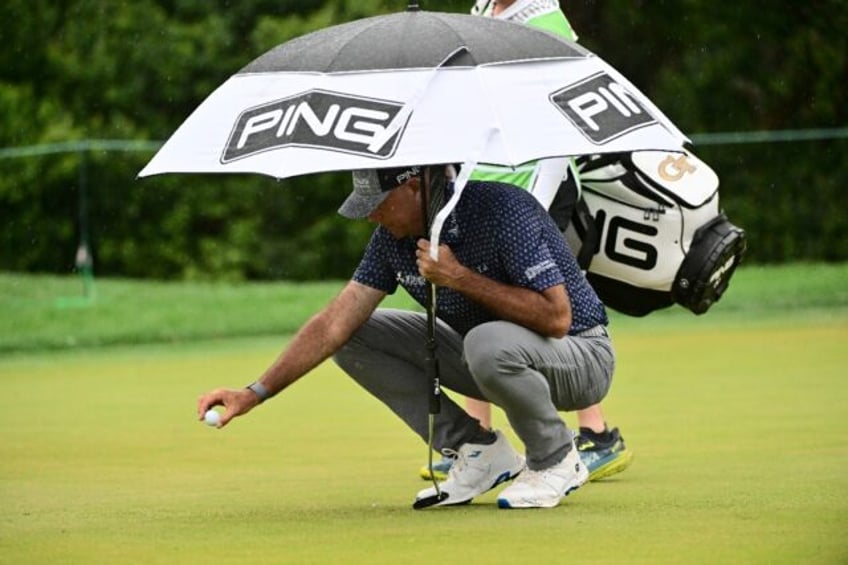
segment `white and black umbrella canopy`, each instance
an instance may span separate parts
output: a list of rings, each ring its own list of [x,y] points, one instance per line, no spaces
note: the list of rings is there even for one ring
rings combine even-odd
[[[409,11],[333,26],[286,42],[255,59],[212,93],[179,128],[141,172],[140,176],[168,173],[259,173],[281,178],[320,172],[459,162],[516,165],[540,158],[638,150],[678,150],[687,139],[650,101],[612,67],[588,51],[555,35],[526,26],[489,18],[421,11]]]

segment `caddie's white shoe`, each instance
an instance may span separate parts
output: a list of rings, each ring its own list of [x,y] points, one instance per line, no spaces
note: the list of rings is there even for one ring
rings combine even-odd
[[[446,480],[438,484],[441,497],[437,493],[435,487],[430,487],[419,492],[412,507],[419,509],[436,506],[463,504],[470,502],[473,498],[492,489],[499,484],[514,479],[525,467],[524,458],[513,449],[502,432],[496,431],[497,439],[492,445],[473,444],[469,443],[462,445],[456,453],[456,460],[451,467]]]
[[[587,468],[580,458],[576,447],[574,446],[560,463],[545,469],[536,471],[527,468],[514,483],[500,493],[497,500],[499,508],[551,508],[557,506],[562,498],[588,481],[589,473]]]

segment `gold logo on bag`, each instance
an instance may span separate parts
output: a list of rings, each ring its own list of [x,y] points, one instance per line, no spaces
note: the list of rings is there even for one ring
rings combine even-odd
[[[686,155],[681,155],[677,157],[669,155],[658,165],[658,174],[663,180],[670,181],[678,181],[687,173],[694,173],[697,167],[688,162]]]

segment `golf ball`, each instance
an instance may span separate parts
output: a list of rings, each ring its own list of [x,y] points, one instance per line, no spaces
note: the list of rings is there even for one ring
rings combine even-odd
[[[219,412],[213,409],[209,409],[211,410],[206,411],[204,415],[204,420],[207,425],[212,426],[217,426],[220,422],[220,416]]]

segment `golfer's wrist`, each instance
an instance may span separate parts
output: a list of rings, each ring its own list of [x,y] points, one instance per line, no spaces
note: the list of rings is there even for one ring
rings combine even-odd
[[[256,395],[258,399],[260,404],[272,396],[272,395],[264,385],[260,381],[256,381],[246,386],[246,389],[250,390]]]

